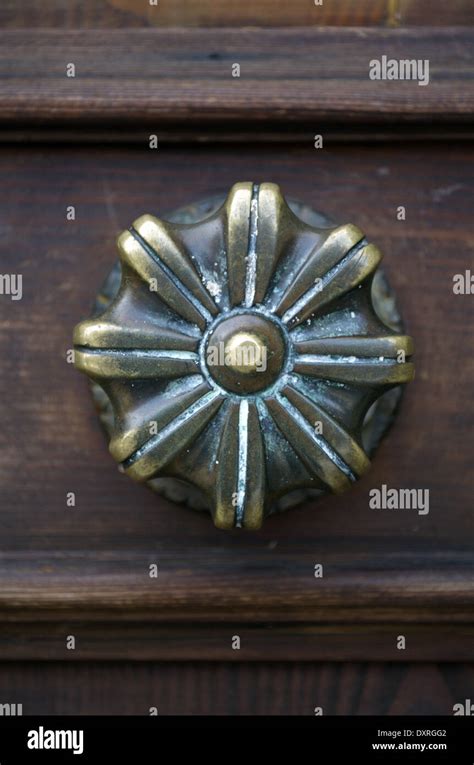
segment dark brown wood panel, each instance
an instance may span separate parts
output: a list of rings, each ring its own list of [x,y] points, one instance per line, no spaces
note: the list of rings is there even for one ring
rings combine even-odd
[[[453,715],[453,705],[473,696],[474,670],[472,665],[398,664],[342,664],[274,663],[229,665],[224,663],[111,663],[104,665],[89,663],[82,665],[59,662],[36,664],[29,663],[0,665],[0,699],[2,703],[23,704],[23,714],[57,715],[83,714],[106,715],[148,715],[151,707],[156,707],[160,715],[289,715],[314,715],[315,707],[322,707],[324,715],[430,715]]]
[[[0,10],[0,25],[5,28],[38,27],[71,28],[125,28],[145,26],[298,26],[306,25],[375,26],[413,24],[430,26],[474,24],[474,10],[470,0],[373,0],[327,0],[318,6],[311,0],[205,0],[159,0],[154,6],[146,0],[3,0]]]
[[[120,660],[147,661],[174,661],[181,660],[241,662],[286,661],[331,661],[340,662],[372,660],[395,663],[411,661],[440,661],[451,662],[474,661],[474,626],[470,624],[460,625],[453,619],[446,623],[407,624],[410,613],[396,623],[364,624],[355,612],[352,617],[354,624],[317,625],[300,623],[280,624],[276,621],[270,624],[216,623],[202,623],[202,614],[196,614],[188,607],[182,611],[182,623],[161,623],[147,621],[151,615],[136,615],[134,622],[104,620],[104,610],[96,617],[89,615],[88,621],[84,621],[84,613],[77,606],[75,613],[67,613],[67,620],[62,610],[58,609],[50,622],[38,619],[38,614],[31,611],[29,621],[7,621],[13,617],[7,614],[0,627],[0,661],[34,660],[79,662],[98,660],[108,662]],[[73,650],[68,642],[72,636],[75,641]],[[234,641],[238,636],[241,647],[237,649]],[[405,648],[400,648],[402,636],[405,641]],[[293,615],[288,608],[287,618]]]
[[[15,302],[3,295],[0,300],[0,420],[0,538],[0,609],[7,620],[132,620],[250,622],[345,622],[371,624],[376,632],[381,622],[446,625],[473,621],[472,544],[473,359],[470,353],[474,323],[472,295],[453,295],[453,275],[472,267],[473,149],[466,145],[406,143],[391,146],[357,145],[318,150],[308,146],[277,145],[150,149],[101,147],[3,147],[0,152],[3,183],[0,189],[1,272],[23,274],[23,299]],[[407,390],[396,424],[378,451],[371,470],[351,492],[271,518],[258,533],[217,531],[207,516],[168,503],[119,474],[110,457],[90,399],[87,383],[65,359],[74,324],[86,315],[96,290],[115,259],[114,237],[143,211],[164,215],[167,210],[246,179],[278,181],[285,194],[298,197],[337,220],[357,222],[386,253],[386,270],[416,345],[417,379]],[[430,489],[430,513],[422,517],[411,511],[374,511],[368,507],[368,491],[385,483],[391,487]],[[148,564],[157,562],[160,577],[149,580]],[[324,579],[314,579],[314,563],[324,564]],[[76,221],[66,221],[66,206],[76,206]],[[66,493],[76,492],[76,508],[67,508]],[[397,205],[406,206],[407,220],[397,221]]]
[[[434,26],[474,24],[474,6],[471,0],[437,0],[395,0],[391,4],[393,15],[400,25]]]
[[[312,136],[328,124],[355,126],[377,125],[393,131],[395,124],[471,125],[474,112],[474,33],[470,28],[446,29],[299,29],[181,30],[140,29],[107,31],[8,30],[3,33],[0,48],[0,128],[98,126],[131,131],[143,126],[160,137],[171,125],[194,130],[196,135],[211,123],[215,133],[250,123],[255,136],[270,125],[287,130],[303,122]],[[430,60],[430,83],[423,88],[415,81],[370,80],[369,62],[384,55],[400,59]],[[75,77],[65,76],[68,63],[75,64]],[[240,64],[240,77],[232,77],[232,64]]]

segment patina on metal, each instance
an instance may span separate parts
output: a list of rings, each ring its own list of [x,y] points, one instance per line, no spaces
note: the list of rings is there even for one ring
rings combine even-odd
[[[173,499],[210,512],[219,528],[260,528],[264,517],[301,501],[347,490],[369,467],[369,458],[391,421],[401,394],[400,384],[413,379],[412,340],[404,333],[392,294],[378,266],[382,255],[353,224],[338,226],[300,202],[286,202],[277,186],[271,183],[237,183],[226,198],[213,198],[174,212],[164,221],[145,214],[118,238],[120,261],[113,269],[98,297],[93,317],[75,327],[75,366],[91,378],[95,397],[110,438],[110,451],[125,473]]]

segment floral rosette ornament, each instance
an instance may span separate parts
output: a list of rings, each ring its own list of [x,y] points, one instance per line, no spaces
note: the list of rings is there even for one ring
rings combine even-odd
[[[265,516],[307,499],[345,491],[369,468],[369,456],[391,419],[400,394],[399,385],[413,378],[412,340],[401,332],[401,323],[383,275],[373,279],[382,256],[355,225],[332,226],[325,218],[295,202],[287,203],[274,183],[237,183],[222,204],[206,203],[179,211],[167,222],[145,214],[119,236],[120,265],[110,274],[92,318],[77,325],[74,335],[76,367],[92,379],[94,392],[110,436],[110,451],[125,473],[173,499],[210,512],[217,527],[259,529]]]

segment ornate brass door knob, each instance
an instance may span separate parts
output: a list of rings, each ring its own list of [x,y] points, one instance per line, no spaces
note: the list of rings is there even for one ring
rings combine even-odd
[[[94,394],[110,437],[110,451],[127,474],[174,499],[210,511],[218,528],[259,528],[264,517],[309,497],[345,491],[369,466],[369,457],[388,425],[400,397],[400,384],[413,379],[412,340],[402,333],[401,321],[383,275],[376,271],[382,256],[355,225],[336,226],[319,214],[298,203],[286,202],[275,184],[236,183],[225,200],[215,198],[176,212],[165,222],[146,214],[119,236],[120,263],[114,267],[99,296],[93,317],[75,327],[75,365],[92,379]]]

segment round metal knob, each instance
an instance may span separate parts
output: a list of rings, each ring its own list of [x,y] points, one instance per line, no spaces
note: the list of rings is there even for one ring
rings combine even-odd
[[[210,511],[218,528],[259,528],[265,516],[308,498],[345,491],[369,467],[369,457],[391,420],[400,396],[400,385],[413,378],[412,341],[404,332],[392,295],[378,266],[382,256],[355,225],[337,226],[299,202],[286,202],[275,184],[236,183],[225,200],[214,198],[174,212],[166,222],[145,214],[118,238],[120,257],[98,297],[94,316],[75,327],[75,365],[92,379],[94,394],[110,437],[110,450],[124,472],[179,502]]]

